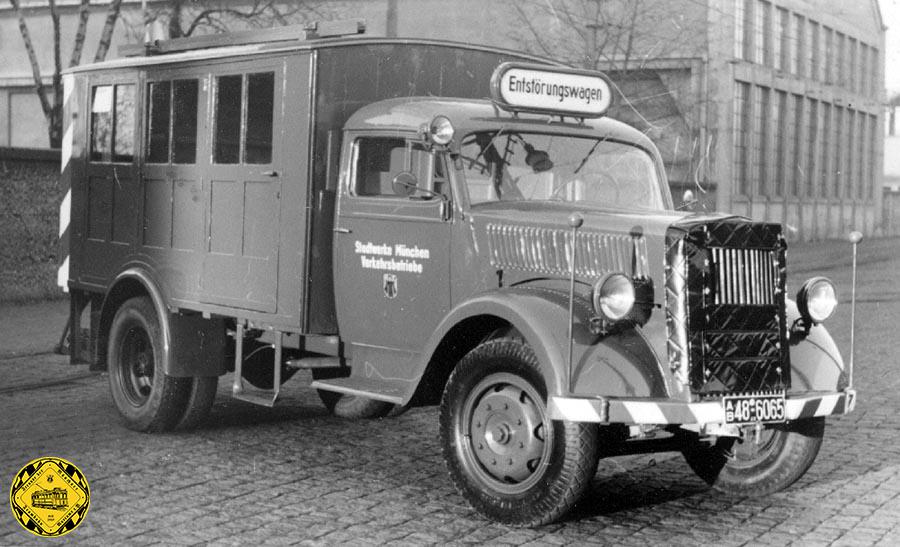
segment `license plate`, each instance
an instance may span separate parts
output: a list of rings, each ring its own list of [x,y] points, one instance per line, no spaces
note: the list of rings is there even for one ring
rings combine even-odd
[[[725,412],[725,424],[741,424],[772,423],[785,421],[785,397],[783,393],[760,395],[747,395],[727,396],[723,397],[723,404]]]

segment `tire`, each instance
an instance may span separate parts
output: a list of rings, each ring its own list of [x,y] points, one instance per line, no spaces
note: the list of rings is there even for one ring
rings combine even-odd
[[[318,389],[317,391],[320,399],[328,411],[335,416],[346,419],[372,419],[385,417],[395,410],[395,405],[391,403],[363,397]],[[335,378],[336,374],[331,371],[312,369],[313,380]]]
[[[546,406],[547,390],[535,356],[531,348],[521,339],[507,337],[486,341],[466,355],[452,373],[445,388],[440,407],[440,430],[443,455],[452,481],[463,497],[482,515],[505,524],[524,526],[543,525],[559,519],[575,505],[589,485],[598,464],[598,428],[593,424],[549,420]]]
[[[191,379],[192,383],[190,392],[185,404],[185,410],[183,415],[175,426],[176,430],[190,430],[196,428],[208,414],[215,398],[218,386],[218,377],[196,377]]]
[[[185,415],[185,408],[192,389],[192,379],[171,377],[164,373],[162,364],[163,344],[158,317],[150,299],[146,297],[137,297],[126,301],[118,310],[113,319],[109,335],[108,354],[109,383],[113,400],[127,427],[137,431],[150,432],[167,431],[173,429]]]
[[[751,433],[748,439],[721,438],[713,445],[705,445],[697,441],[682,451],[687,463],[698,476],[718,491],[734,496],[747,497],[765,496],[784,489],[798,480],[807,471],[814,461],[821,446],[824,432],[824,418],[813,418],[767,428],[762,431],[758,446],[754,441]]]

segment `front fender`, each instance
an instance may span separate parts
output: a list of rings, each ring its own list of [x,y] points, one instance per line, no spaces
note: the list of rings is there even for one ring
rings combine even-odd
[[[616,334],[604,337],[586,349],[577,365],[573,390],[574,394],[588,396],[633,397],[644,397],[663,398],[668,396],[660,362],[647,341],[637,328],[632,328]]]
[[[837,346],[825,327],[821,325],[811,326],[807,335],[792,334],[790,340],[791,392],[814,391],[838,391],[848,387],[844,364]],[[789,328],[800,318],[796,303],[788,298],[786,305],[786,315]]]
[[[440,343],[453,327],[470,318],[482,316],[497,317],[507,322],[519,332],[534,351],[543,372],[549,395],[563,396],[572,394],[607,395],[664,396],[665,390],[656,360],[643,337],[634,329],[601,338],[589,331],[589,319],[593,314],[589,304],[584,298],[576,297],[573,337],[573,386],[568,386],[568,294],[562,290],[537,286],[519,286],[480,294],[454,308],[440,324],[426,346],[424,354],[430,359]]]

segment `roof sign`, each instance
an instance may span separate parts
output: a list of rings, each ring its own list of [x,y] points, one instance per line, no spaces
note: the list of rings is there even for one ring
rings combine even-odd
[[[491,84],[492,98],[503,110],[543,113],[588,118],[603,116],[611,105],[612,93],[609,81],[603,74],[597,72],[519,63],[504,63],[497,68],[492,77]]]

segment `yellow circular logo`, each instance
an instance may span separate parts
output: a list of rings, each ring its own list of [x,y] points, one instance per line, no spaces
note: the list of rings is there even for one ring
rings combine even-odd
[[[14,477],[10,491],[10,502],[14,517],[27,530],[39,536],[50,537],[65,535],[79,526],[86,516],[90,503],[90,492],[88,482],[82,472],[72,463],[58,457],[44,457],[33,460],[23,467]]]

